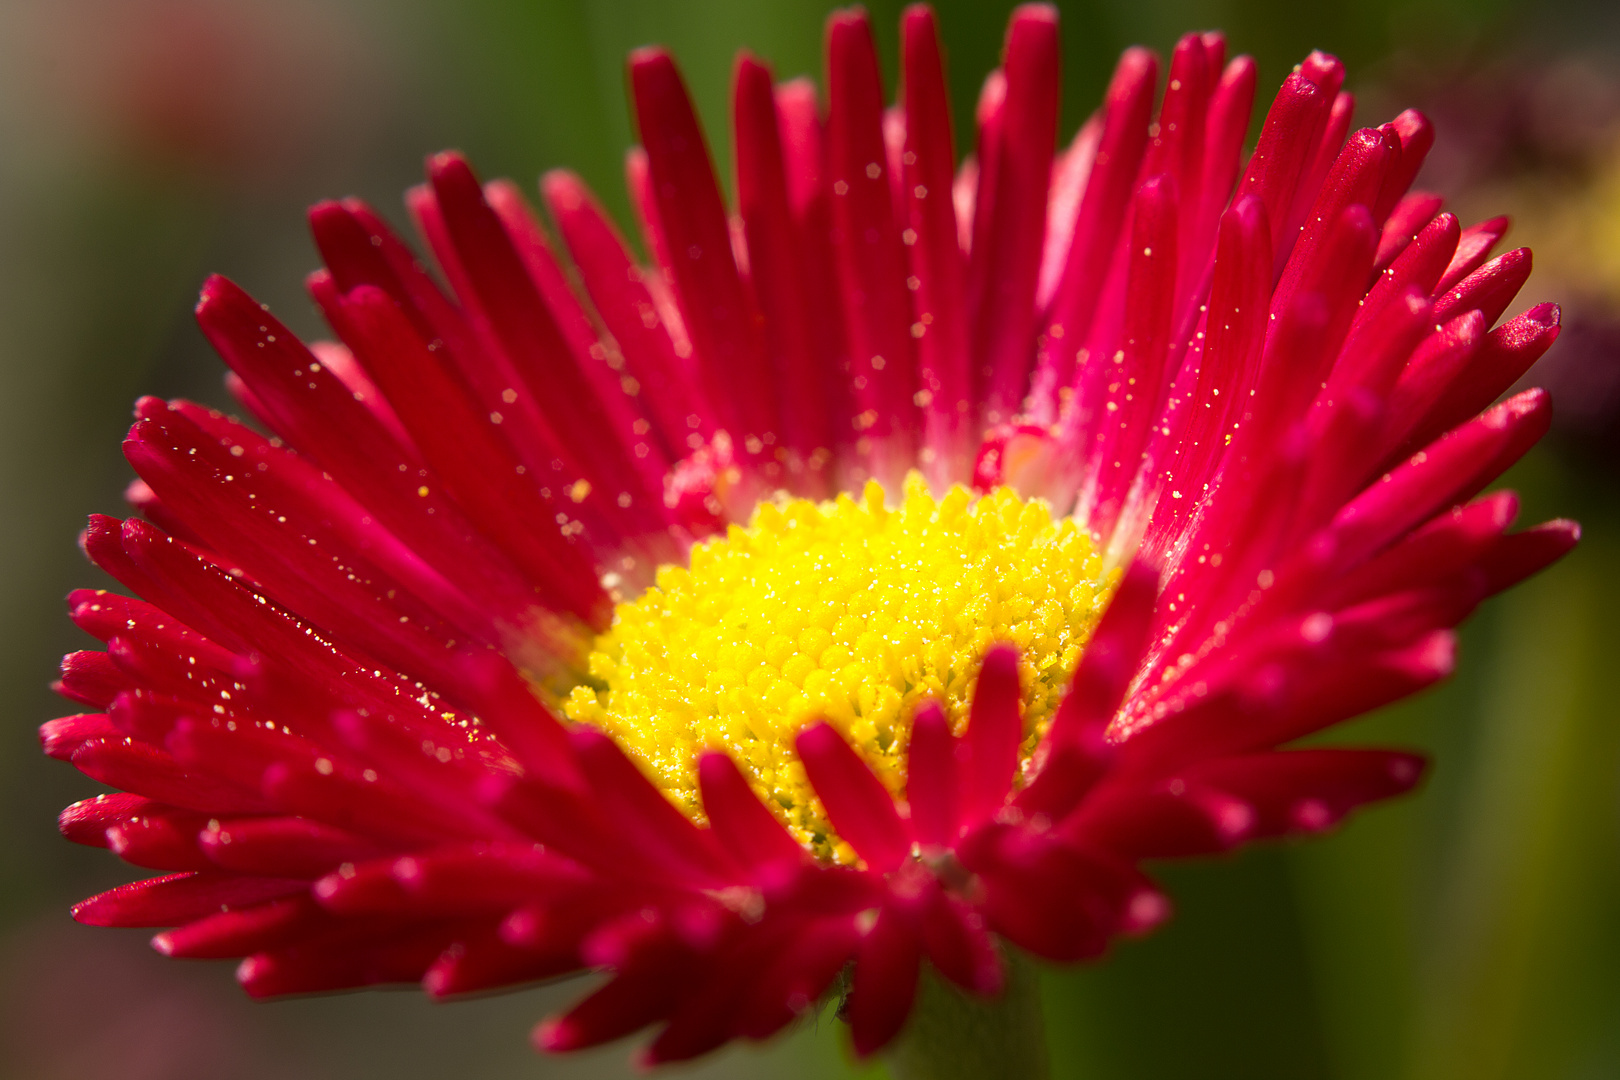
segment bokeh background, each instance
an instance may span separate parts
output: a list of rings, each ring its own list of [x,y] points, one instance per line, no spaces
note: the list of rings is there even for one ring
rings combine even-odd
[[[773,62],[779,77],[818,72],[824,0],[0,0],[0,690],[0,1079],[197,1080],[483,1078],[628,1075],[626,1045],[562,1061],[533,1056],[524,1037],[533,1019],[582,991],[578,982],[440,1006],[411,993],[371,993],[255,1006],[235,991],[229,965],[161,961],[139,933],[76,928],[68,903],[131,876],[105,854],[62,842],[54,814],[95,785],[37,752],[36,724],[65,710],[46,690],[59,654],[85,644],[61,611],[68,588],[98,582],[72,543],[86,512],[120,513],[128,472],[116,449],[137,392],[226,403],[217,365],[189,317],[204,273],[227,272],[307,337],[321,332],[299,283],[317,261],[300,216],[316,198],[358,193],[404,225],[399,196],[431,149],[465,148],[484,174],[532,183],[546,167],[574,166],[627,222],[619,168],[632,135],[620,65],[629,47],[657,40],[675,49],[729,177],[726,94],[734,51],[745,45]],[[1093,967],[1042,976],[1056,1075],[1091,1080],[1228,1077],[1327,1080],[1584,1080],[1620,1076],[1620,349],[1620,6],[1609,0],[1079,0],[1064,3],[1065,140],[1095,104],[1117,51],[1138,41],[1165,51],[1184,29],[1224,27],[1233,50],[1257,56],[1266,93],[1313,46],[1344,57],[1365,124],[1416,103],[1439,121],[1439,142],[1419,185],[1444,192],[1467,221],[1506,210],[1517,220],[1509,242],[1535,246],[1537,268],[1524,297],[1564,303],[1566,335],[1531,377],[1554,390],[1556,432],[1511,475],[1531,520],[1565,514],[1585,522],[1585,544],[1559,567],[1487,607],[1464,632],[1461,675],[1434,693],[1362,721],[1339,736],[1425,747],[1439,762],[1418,796],[1362,815],[1329,840],[1165,869],[1180,912],[1171,927]],[[837,1022],[828,1017],[760,1050],[729,1051],[683,1076],[854,1076]],[[959,134],[1000,45],[1007,0],[940,0]],[[897,2],[871,4],[892,87]]]

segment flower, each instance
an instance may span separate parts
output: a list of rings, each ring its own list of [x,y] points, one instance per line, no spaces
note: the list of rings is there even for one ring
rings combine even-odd
[[[919,6],[904,15],[901,103],[887,111],[865,16],[839,13],[828,22],[828,106],[745,55],[736,65],[737,217],[728,217],[689,98],[667,53],[635,53],[629,75],[643,140],[627,168],[654,269],[639,265],[576,177],[554,172],[541,185],[573,265],[569,268],[511,183],[481,184],[459,155],[438,154],[407,202],[450,292],[358,201],[317,205],[310,218],[325,264],[308,286],[342,343],[305,346],[230,281],[210,279],[197,310],[239,400],[275,437],[195,404],[142,399],[126,448],[144,521],[93,517],[82,542],[90,558],[141,598],[76,592],[71,615],[108,648],[65,658],[60,691],[97,711],[45,724],[45,750],[119,790],[65,810],[63,833],[164,873],[88,899],[74,909],[86,924],[170,926],[153,943],[171,957],[243,957],[238,978],[255,997],[412,980],[441,997],[596,967],[612,978],[535,1036],[545,1049],[572,1050],[662,1023],[648,1060],[671,1061],[779,1030],[850,972],[847,1014],[859,1053],[884,1047],[906,1021],[923,961],[966,990],[993,995],[1004,980],[1000,941],[1048,960],[1079,961],[1164,920],[1170,907],[1139,864],[1330,827],[1356,806],[1411,789],[1424,762],[1398,750],[1293,747],[1301,737],[1435,683],[1453,667],[1453,627],[1480,602],[1566,553],[1578,536],[1568,521],[1511,534],[1513,494],[1477,495],[1547,429],[1543,392],[1491,404],[1557,337],[1558,309],[1542,304],[1492,330],[1529,273],[1527,250],[1488,259],[1505,221],[1463,229],[1433,195],[1406,192],[1434,136],[1419,113],[1352,133],[1340,62],[1317,52],[1285,79],[1246,166],[1240,159],[1257,73],[1212,33],[1180,40],[1155,122],[1156,58],[1139,48],[1124,54],[1100,112],[1057,154],[1058,41],[1051,8],[1019,8],[979,108],[978,154],[957,171],[933,15]]]

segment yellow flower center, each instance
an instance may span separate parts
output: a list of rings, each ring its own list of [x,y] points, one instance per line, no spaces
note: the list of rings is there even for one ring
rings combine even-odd
[[[707,748],[727,750],[793,835],[818,855],[853,862],[853,853],[833,834],[793,749],[797,732],[818,719],[828,719],[848,738],[895,796],[903,795],[905,754],[913,710],[926,697],[939,699],[959,734],[966,722],[974,683],[985,652],[997,641],[1019,648],[1026,761],[1049,722],[1114,583],[1086,532],[1070,521],[1054,521],[1046,504],[1002,489],[977,499],[958,486],[936,502],[919,476],[911,476],[898,509],[886,507],[883,488],[869,482],[859,502],[845,494],[827,503],[784,499],[759,505],[750,524],[692,549],[689,568],[665,566],[643,596],[617,605],[611,628],[596,639],[588,664],[595,685],[575,687],[565,706],[569,719],[597,725],[618,741],[677,805],[701,820],[695,760]]]

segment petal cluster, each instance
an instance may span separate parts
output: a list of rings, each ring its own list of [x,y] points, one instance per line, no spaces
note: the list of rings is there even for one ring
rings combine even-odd
[[[1165,919],[1170,907],[1139,864],[1331,827],[1356,806],[1412,788],[1424,762],[1394,749],[1290,749],[1300,737],[1423,688],[1452,670],[1455,625],[1483,599],[1559,558],[1578,538],[1567,521],[1513,533],[1514,495],[1480,493],[1546,431],[1549,404],[1540,390],[1492,404],[1558,336],[1558,309],[1545,304],[1496,326],[1529,273],[1528,250],[1489,257],[1507,222],[1462,227],[1434,195],[1408,190],[1434,135],[1419,113],[1353,132],[1340,62],[1316,53],[1286,77],[1247,160],[1242,155],[1257,73],[1216,34],[1188,35],[1174,49],[1157,112],[1158,59],[1140,48],[1124,54],[1099,112],[1059,149],[1057,16],[1036,5],[1018,10],[978,110],[975,153],[958,166],[933,15],[907,10],[898,101],[887,105],[865,16],[839,13],[827,25],[827,99],[743,56],[735,78],[736,206],[726,207],[681,77],[665,52],[634,54],[629,79],[643,139],[627,170],[652,265],[640,264],[577,177],[554,172],[540,186],[560,247],[510,182],[481,183],[459,155],[437,154],[407,203],[435,267],[430,269],[361,202],[319,204],[309,218],[325,264],[308,288],[341,342],[305,345],[230,281],[210,279],[196,311],[240,403],[273,436],[196,404],[142,399],[126,447],[140,519],[91,518],[84,550],[135,597],[85,590],[69,598],[73,620],[107,646],[65,657],[59,691],[90,710],[43,726],[45,751],[116,790],[64,810],[63,834],[162,873],[81,902],[74,916],[86,924],[167,927],[154,944],[171,957],[240,957],[239,981],[258,997],[408,981],[439,997],[596,968],[611,977],[535,1037],[548,1050],[589,1046],[657,1023],[648,1059],[670,1061],[780,1030],[849,972],[848,1018],[862,1054],[884,1046],[904,1025],[923,961],[970,992],[999,990],[1002,942],[1053,961],[1082,960]],[[934,484],[1009,485],[1083,524],[1124,577],[1034,758],[1021,760],[1017,656],[1003,645],[986,656],[962,733],[928,704],[913,719],[900,803],[834,726],[814,723],[797,736],[798,759],[857,865],[820,863],[795,842],[723,752],[700,759],[701,825],[675,808],[607,735],[561,724],[542,702],[566,695],[617,601],[776,491],[822,498],[875,478],[893,491],[913,468]]]

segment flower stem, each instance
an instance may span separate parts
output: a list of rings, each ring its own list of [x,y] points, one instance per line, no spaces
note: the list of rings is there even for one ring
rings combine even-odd
[[[919,987],[917,1001],[907,1026],[886,1057],[894,1080],[1047,1080],[1049,1069],[1038,975],[1032,962],[1009,949],[1006,954],[1007,985],[1001,996],[991,999],[968,995],[926,968]]]

